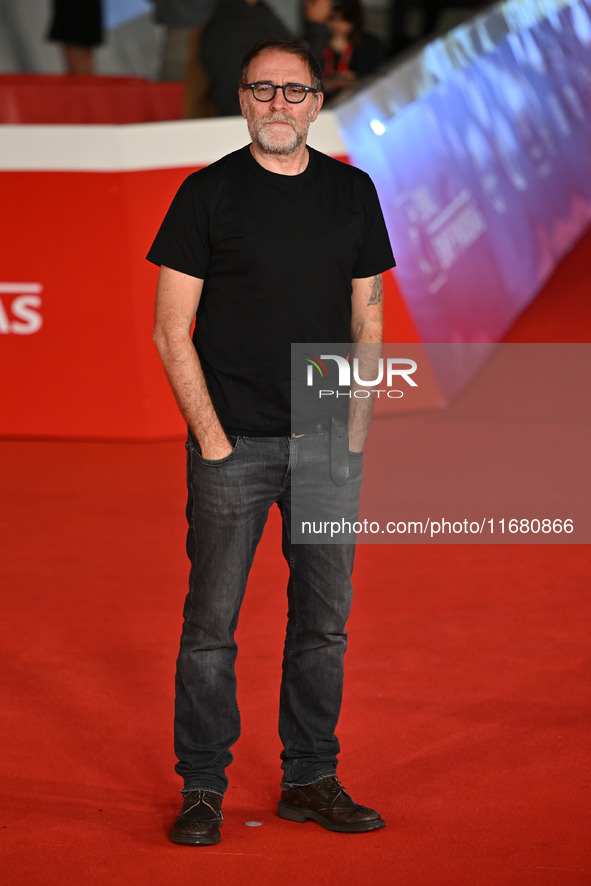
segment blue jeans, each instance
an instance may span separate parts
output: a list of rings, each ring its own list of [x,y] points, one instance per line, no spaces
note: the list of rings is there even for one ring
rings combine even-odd
[[[332,496],[336,488],[329,476],[330,445],[328,432],[319,426],[317,433],[299,437],[230,437],[235,447],[230,455],[218,461],[205,461],[191,436],[187,445],[188,519],[187,552],[192,564],[176,675],[175,739],[176,771],[184,779],[184,791],[200,788],[224,794],[228,784],[225,770],[233,758],[230,748],[240,735],[240,718],[236,696],[235,662],[237,651],[234,635],[251,565],[272,504],[277,503],[283,516],[282,550],[289,566],[288,615],[280,696],[279,733],[283,744],[282,763],[285,784],[307,784],[336,770],[339,745],[335,732],[342,700],[343,660],[347,641],[346,624],[351,607],[352,589],[351,581],[355,544],[291,544],[291,490],[294,473],[312,474],[318,500],[323,500],[323,491]],[[351,476],[342,493],[356,514],[361,480],[361,456],[352,456]]]

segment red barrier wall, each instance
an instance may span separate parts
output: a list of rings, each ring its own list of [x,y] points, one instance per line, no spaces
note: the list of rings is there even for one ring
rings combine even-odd
[[[36,74],[1,74],[0,79],[0,123],[5,124],[125,124],[178,119],[183,117],[184,84],[176,82],[150,82],[139,78],[127,77],[46,75]]]
[[[15,284],[14,292],[0,292],[4,333],[1,340],[2,378],[11,380],[4,388],[1,422],[3,435],[98,437],[162,437],[182,429],[151,342],[152,300],[158,271],[143,259],[173,193],[189,169],[118,173],[5,173],[0,175],[5,210],[0,227],[0,239],[10,247],[3,262],[3,280],[37,285],[39,291],[32,296]],[[28,306],[24,320],[23,304]]]

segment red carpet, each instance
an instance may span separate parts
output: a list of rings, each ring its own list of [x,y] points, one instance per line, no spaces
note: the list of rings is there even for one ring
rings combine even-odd
[[[590,664],[589,552],[586,546],[360,546],[358,553],[344,711],[340,725],[342,781],[360,801],[377,806],[387,820],[387,828],[370,834],[347,836],[280,820],[275,814],[280,775],[276,723],[286,572],[278,553],[278,520],[273,514],[256,560],[240,626],[239,680],[244,734],[235,749],[221,844],[199,849],[171,845],[165,832],[180,803],[172,755],[173,674],[187,571],[184,555],[184,449],[182,443],[126,444],[0,442],[3,606],[0,627],[3,684],[2,809],[0,824],[0,870],[5,884],[284,884],[439,886],[583,886],[591,885]],[[591,235],[587,235],[515,328],[511,340],[588,341],[591,328],[588,288]]]

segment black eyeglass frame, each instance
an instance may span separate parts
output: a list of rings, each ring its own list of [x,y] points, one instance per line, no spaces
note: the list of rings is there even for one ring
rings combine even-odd
[[[254,99],[260,102],[265,103],[272,101],[275,97],[278,89],[282,90],[284,98],[288,103],[297,104],[302,103],[306,98],[309,93],[314,95],[318,94],[319,90],[313,87],[299,83],[291,82],[281,85],[276,85],[268,81],[254,81],[256,82],[242,84],[242,89],[251,89]],[[286,88],[296,86],[304,89],[304,94],[302,98],[296,101],[288,98],[285,92]],[[262,85],[273,88],[273,93],[268,99],[258,98],[255,94],[255,87]]]

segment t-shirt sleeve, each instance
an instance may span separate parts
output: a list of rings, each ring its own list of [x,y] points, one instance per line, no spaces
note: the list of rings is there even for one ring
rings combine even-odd
[[[367,222],[366,236],[364,242],[359,250],[353,270],[353,278],[363,278],[380,274],[396,265],[379,200],[375,187],[369,176],[364,175],[364,200]]]
[[[194,173],[182,183],[167,212],[147,256],[148,260],[158,265],[163,265],[197,278],[204,279],[206,274],[209,260],[209,223],[208,216]]]

